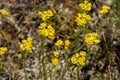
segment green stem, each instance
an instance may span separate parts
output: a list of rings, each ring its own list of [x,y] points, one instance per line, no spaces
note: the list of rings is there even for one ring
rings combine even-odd
[[[78,26],[77,31],[75,35],[75,40],[72,45],[75,45],[75,48],[74,53],[78,52],[80,48],[80,42],[79,44],[80,39],[79,41],[80,37],[80,34],[82,30],[83,29],[79,27]]]
[[[24,53],[23,64],[25,75],[25,80],[28,80],[28,77],[27,72],[25,68],[26,68],[26,64],[28,53],[29,52],[26,52]]]
[[[70,64],[69,65],[69,60],[67,56],[66,55],[65,62],[65,67],[61,73],[62,73],[60,80],[64,80],[64,77],[66,73],[68,70],[68,68]],[[71,52],[67,51],[67,55],[68,54]]]
[[[52,68],[50,76],[50,80],[54,80],[52,78],[53,73],[53,69],[54,69],[52,65]]]
[[[43,70],[44,80],[47,80],[47,75],[46,66],[44,54],[45,42],[45,37],[42,37],[41,40],[41,45],[40,52],[38,53],[40,53],[39,57],[40,59],[40,63],[38,64],[42,63]]]

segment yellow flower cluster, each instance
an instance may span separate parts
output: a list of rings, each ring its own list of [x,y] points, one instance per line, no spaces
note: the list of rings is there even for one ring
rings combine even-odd
[[[24,50],[29,51],[33,48],[32,47],[33,42],[32,38],[27,38],[27,40],[22,40],[22,42]]]
[[[52,58],[52,64],[54,65],[58,65],[59,61],[58,58]]]
[[[54,28],[50,25],[48,25],[45,23],[41,23],[39,27],[38,33],[41,35],[49,38],[52,39],[54,38],[55,32]]]
[[[83,11],[84,9],[84,13],[78,13],[78,15],[75,20],[75,23],[76,21],[78,26],[83,26],[91,20],[91,16],[87,14],[86,15],[86,11],[90,11],[92,6],[92,4],[87,0],[83,1],[85,2],[79,4],[79,6]]]
[[[103,8],[99,11],[101,12],[99,13],[104,14],[108,13],[108,11],[109,7],[105,5],[101,7]]]
[[[91,16],[86,14],[87,13],[80,14],[82,13],[78,13],[78,17],[76,17],[75,21],[75,23],[76,21],[78,26],[82,26],[86,24],[87,22],[91,20]]]
[[[54,57],[58,57],[59,56],[59,52],[58,51],[54,51],[54,53],[53,51]]]
[[[87,44],[92,45],[97,44],[101,41],[98,39],[98,33],[94,32],[90,33],[88,33],[85,37],[84,35],[84,40]]]
[[[92,5],[89,1],[85,0],[84,3],[80,3],[79,6],[82,10],[89,11],[91,10]]]
[[[64,45],[63,41],[60,39],[59,38],[55,44],[55,46],[61,47],[60,46]]]
[[[65,45],[64,46],[65,50],[68,50],[71,43],[69,40],[65,40]]]
[[[71,61],[73,64],[78,64],[76,65],[84,66],[85,65],[86,57],[86,52],[84,51],[80,51],[82,52],[76,53],[76,54],[72,56]]]
[[[58,51],[54,51],[53,54],[54,54],[54,58],[52,58],[52,63],[53,65],[57,65],[59,62],[58,56],[59,58],[59,52]]]
[[[39,15],[40,15],[43,21],[45,21],[49,19],[49,18],[53,16],[53,12],[50,10],[46,10],[48,11],[42,11],[44,12],[39,11],[38,14]]]
[[[0,47],[0,55],[4,54],[8,51],[7,47]]]
[[[67,50],[68,50],[69,47],[71,43],[69,40],[66,40],[63,42],[64,41],[60,39],[59,38],[55,44],[55,46],[62,47],[60,46],[64,45],[64,49]]]
[[[1,14],[5,16],[9,16],[10,15],[8,11],[6,10],[2,10]]]

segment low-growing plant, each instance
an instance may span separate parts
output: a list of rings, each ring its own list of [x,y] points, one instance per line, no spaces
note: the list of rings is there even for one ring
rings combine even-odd
[[[99,8],[95,11],[95,5],[94,1],[90,0],[75,0],[75,2],[71,0],[69,0],[67,5],[66,0],[61,0],[64,2],[58,3],[55,2],[60,2],[55,0],[51,1],[43,1],[43,5],[47,2],[46,6],[39,6],[39,0],[34,0],[33,3],[34,3],[34,7],[32,11],[28,11],[22,12],[20,13],[25,14],[21,17],[20,17],[18,22],[21,29],[19,27],[19,31],[14,35],[16,36],[14,41],[12,37],[4,33],[5,29],[6,29],[4,24],[7,24],[7,19],[12,18],[19,14],[13,15],[14,12],[10,12],[5,9],[1,10],[0,11],[0,17],[1,15],[0,23],[1,21],[0,28],[0,46],[4,46],[5,47],[0,47],[0,70],[4,69],[5,64],[4,64],[3,60],[8,60],[7,56],[10,56],[9,60],[14,60],[11,56],[17,54],[18,56],[18,61],[22,61],[22,65],[18,64],[18,63],[13,61],[13,63],[19,65],[19,70],[23,69],[24,76],[22,79],[19,74],[21,73],[17,72],[13,75],[19,76],[16,79],[12,78],[14,80],[85,80],[89,80],[90,78],[86,78],[86,75],[91,77],[91,79],[95,79],[93,74],[94,74],[98,71],[102,77],[104,76],[103,71],[107,72],[103,69],[108,65],[108,72],[109,76],[108,78],[106,77],[102,79],[110,80],[114,79],[112,75],[110,57],[114,54],[113,61],[116,56],[119,61],[119,57],[113,52],[115,51],[110,52],[108,48],[108,44],[106,40],[107,37],[105,36],[104,31],[102,26],[105,26],[109,27],[109,25],[107,22],[107,26],[104,20],[114,21],[113,20],[113,14],[111,10],[111,6],[102,3]],[[38,67],[39,66],[36,71],[34,69],[36,68],[35,64],[33,69],[28,69],[28,63],[30,64],[29,66],[31,66],[33,61],[30,61],[30,59],[34,60],[35,59],[38,61],[35,61]],[[71,5],[75,5],[75,10],[70,9]],[[17,53],[13,52],[14,54],[10,54],[13,50],[13,46]],[[28,13],[32,14],[28,16],[26,20],[27,13]],[[16,18],[11,20],[15,23]],[[29,75],[29,70],[35,72],[34,73],[31,72]],[[96,22],[96,17],[98,18],[98,22]],[[31,78],[31,76],[35,76],[35,78]],[[23,24],[21,28],[20,24],[20,23]],[[17,26],[14,24],[12,24],[12,26]],[[15,31],[12,31],[12,27],[11,30],[14,34]],[[18,24],[17,27],[13,27],[18,29]],[[13,42],[16,40],[18,43]],[[61,5],[59,6],[55,5],[57,4]],[[25,19],[25,21],[23,22],[21,21]],[[12,34],[7,30],[9,34]],[[102,58],[104,60],[98,60]],[[101,78],[98,78],[98,80],[101,80]],[[70,5],[70,2],[74,2],[72,3]],[[7,43],[3,43],[1,42],[6,42]],[[53,6],[57,6],[57,8],[55,7]],[[93,26],[97,26],[97,28],[95,27]],[[14,46],[11,44],[15,44]],[[30,75],[31,74],[35,74],[34,75]],[[59,8],[60,10],[56,9]],[[106,63],[109,62],[109,64]],[[99,67],[102,66],[102,68]],[[12,75],[12,73],[9,74]],[[9,36],[9,41],[8,39]],[[96,67],[96,72],[95,70]]]

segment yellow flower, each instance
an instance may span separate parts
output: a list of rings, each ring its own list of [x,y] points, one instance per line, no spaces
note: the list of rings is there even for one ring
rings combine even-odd
[[[86,14],[87,13],[80,14],[82,13],[78,13],[78,15],[75,20],[75,23],[76,21],[78,26],[83,26],[84,25],[91,20],[91,16]]]
[[[54,38],[55,32],[54,28],[50,25],[48,25],[45,23],[41,23],[38,30],[38,33],[41,35],[49,38],[52,39]]]
[[[59,61],[57,58],[52,58],[52,64],[54,65],[58,65]]]
[[[4,54],[8,51],[7,47],[0,47],[0,55]]]
[[[63,41],[60,39],[59,38],[55,44],[55,46],[58,46],[59,47],[63,45]]]
[[[108,11],[109,7],[105,5],[101,7],[103,8],[99,11],[101,12],[99,13],[104,14],[108,13]]]
[[[59,56],[59,52],[58,51],[54,51],[54,53],[53,51],[54,57],[58,57]]]
[[[69,46],[71,43],[69,40],[65,40],[65,45],[64,46],[65,50],[68,50]]]
[[[90,21],[92,19],[90,15],[84,14],[85,17],[84,18],[88,21]]]
[[[73,55],[73,57],[78,58],[79,58],[80,55],[77,53]]]
[[[86,52],[85,51],[81,51],[79,54],[81,55],[79,56],[85,57],[86,56]]]
[[[33,41],[32,38],[27,38],[27,40],[22,40],[23,47],[26,51],[30,51],[32,48]]]
[[[94,39],[94,43],[100,43],[100,40],[96,39],[95,41]]]
[[[47,15],[51,17],[52,15],[53,17],[53,12],[50,10],[48,10],[47,13]]]
[[[47,24],[46,26],[46,23],[41,23],[39,27],[41,29],[46,28]]]
[[[72,56],[71,61],[72,63],[77,65],[84,66],[85,65],[86,57],[86,52],[85,51],[81,51],[81,52],[78,53],[80,54],[77,53]]]
[[[91,45],[98,44],[100,42],[98,38],[98,34],[93,32],[92,33],[88,33],[85,37],[84,35],[84,40],[87,44]]]
[[[49,34],[48,38],[53,39],[55,34],[55,32],[54,28],[50,25],[48,25],[48,29],[47,27]]]
[[[38,15],[40,15],[43,21],[45,21],[49,19],[49,18],[53,16],[53,12],[50,10],[46,10],[48,11],[42,11],[44,12],[38,11]]]
[[[85,0],[84,3],[80,3],[79,6],[82,10],[89,11],[91,10],[92,5],[89,1]]]
[[[27,41],[32,43],[32,38],[27,38]]]
[[[88,33],[88,36],[93,37],[98,37],[98,33],[94,32],[90,33]]]
[[[9,12],[6,10],[2,10],[1,14],[5,16],[9,16]]]
[[[85,59],[83,58],[78,58],[77,62],[78,62],[79,65],[84,66],[85,64]]]
[[[59,52],[58,51],[54,51],[53,54],[54,54],[54,58],[52,58],[52,63],[53,65],[57,65],[59,62],[58,58],[57,57],[59,56]]]
[[[77,64],[77,60],[74,56],[73,58],[72,56],[71,61],[73,64]]]

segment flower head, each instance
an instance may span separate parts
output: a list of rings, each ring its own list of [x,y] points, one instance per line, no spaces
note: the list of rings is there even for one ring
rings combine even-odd
[[[48,25],[45,23],[41,23],[38,30],[38,33],[41,35],[49,38],[52,39],[54,38],[55,32],[54,28],[50,25]]]
[[[64,45],[65,50],[68,50],[71,43],[69,40],[65,40]]]
[[[87,44],[91,45],[98,44],[100,42],[98,38],[98,33],[92,32],[93,33],[88,33],[85,37],[84,35],[84,40]]]
[[[81,51],[79,54],[83,57],[87,56],[86,55],[86,52],[85,51]]]
[[[8,51],[7,47],[0,47],[0,55],[4,54]]]
[[[33,43],[32,38],[27,38],[27,40],[22,40],[22,42],[24,50],[29,51],[32,49],[32,45]]]
[[[51,60],[53,65],[58,65],[59,61],[57,58],[52,58],[52,60]]]
[[[42,11],[44,12],[39,11],[38,14],[39,15],[40,15],[43,21],[45,21],[49,19],[49,18],[53,16],[53,12],[50,10],[46,10],[48,11]]]
[[[91,20],[91,16],[86,14],[87,13],[80,14],[82,13],[78,13],[78,15],[75,20],[75,23],[76,21],[78,26],[83,26],[84,25]]]
[[[84,66],[85,65],[86,57],[86,52],[85,51],[81,51],[81,52],[75,54],[71,57],[71,61],[72,63],[77,65]]]
[[[101,7],[103,8],[99,11],[101,12],[99,13],[104,14],[108,13],[108,11],[109,7],[105,5]]]
[[[80,3],[79,6],[82,10],[89,11],[91,10],[92,5],[89,1],[85,0],[84,3]]]
[[[73,57],[72,56],[71,61],[73,64],[77,64],[78,62],[77,63],[77,58]]]
[[[5,16],[9,16],[10,15],[8,11],[6,10],[2,10],[1,14]]]
[[[58,51],[54,51],[54,53],[53,51],[54,57],[58,57],[59,56],[59,52]]]
[[[64,45],[63,41],[60,39],[59,38],[55,44],[55,46],[61,47],[60,46]]]

